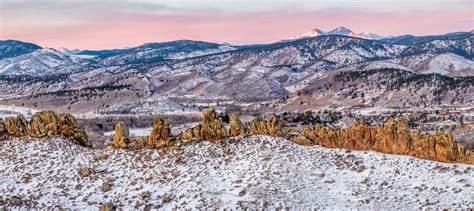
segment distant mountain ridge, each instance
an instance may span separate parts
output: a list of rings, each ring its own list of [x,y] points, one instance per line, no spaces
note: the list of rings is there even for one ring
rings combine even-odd
[[[0,59],[10,58],[22,55],[28,53],[30,53],[36,50],[41,49],[41,47],[35,44],[31,43],[14,40],[3,40],[5,41],[0,40]]]
[[[444,104],[463,106],[472,105],[474,67],[473,34],[453,33],[420,39],[419,43],[398,44],[399,40],[387,41],[366,39],[348,36],[349,30],[341,29],[331,32],[343,35],[324,35],[268,44],[241,46],[194,41],[177,41],[161,43],[150,43],[127,49],[94,52],[98,55],[93,58],[67,54],[51,49],[43,49],[11,58],[0,59],[0,99],[19,98],[19,102],[34,106],[38,104],[88,112],[92,111],[105,114],[174,112],[191,111],[198,105],[209,102],[224,105],[227,99],[232,106],[245,105],[245,108],[258,109],[274,103],[273,108],[283,111],[299,109],[353,106],[358,105],[394,106],[421,105],[432,106]],[[346,80],[339,80],[334,76],[352,71]],[[82,100],[76,100],[71,96],[82,96]],[[312,99],[309,104],[308,97]]]

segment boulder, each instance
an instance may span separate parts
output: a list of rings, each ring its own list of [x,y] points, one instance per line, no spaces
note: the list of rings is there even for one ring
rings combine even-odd
[[[5,123],[3,119],[4,118],[0,118],[0,136],[2,136],[7,132],[6,130]]]
[[[28,135],[27,131],[28,125],[28,123],[23,114],[19,114],[16,118],[12,117],[10,117],[6,118],[4,123],[6,131],[7,134],[11,136],[20,137],[22,137]]]
[[[59,133],[63,136],[69,139],[73,142],[80,145],[88,147],[92,147],[92,143],[88,138],[88,137],[83,128],[79,127],[76,121],[75,117],[70,114],[62,114],[60,115],[59,116],[59,126],[58,124]]]
[[[113,146],[119,148],[139,149],[144,148],[147,146],[148,138],[149,140],[148,136],[140,137],[130,137],[130,134],[129,129],[124,123],[120,122],[115,126],[115,132],[113,138]]]
[[[130,134],[129,129],[124,123],[120,122],[115,126],[115,132],[113,138],[113,145],[118,148],[127,148],[130,142]]]
[[[221,120],[217,116],[213,108],[209,108],[202,113],[202,119],[201,123],[194,127],[183,131],[180,135],[181,139],[186,140],[218,140],[227,138],[228,136],[227,132]]]
[[[170,142],[170,138],[169,137],[171,136],[170,127],[168,123],[158,117],[154,117],[154,122],[152,126],[152,130],[148,138],[147,145],[152,148],[160,148],[166,146],[168,146]]]
[[[180,135],[180,138],[183,140],[201,140],[201,124],[199,124],[195,126],[195,127],[184,130]]]
[[[239,119],[239,115],[235,113],[231,113],[229,117],[229,127],[230,125],[229,131],[229,135],[232,136],[242,136],[248,134],[248,129],[246,125]]]
[[[27,129],[29,136],[34,137],[40,138],[43,137],[52,137],[60,134],[59,125],[59,117],[55,112],[51,111],[41,111],[43,112],[38,112],[36,113],[32,116]]]
[[[202,113],[201,132],[201,138],[205,140],[217,140],[224,139],[228,137],[228,135],[224,126],[222,122],[217,116],[214,109],[213,108],[209,108],[204,112]]]
[[[278,136],[282,136],[284,135],[281,122],[279,120],[275,115],[272,115],[267,121],[263,120],[259,117],[257,117],[251,121],[250,128],[250,133],[256,135],[263,135]]]

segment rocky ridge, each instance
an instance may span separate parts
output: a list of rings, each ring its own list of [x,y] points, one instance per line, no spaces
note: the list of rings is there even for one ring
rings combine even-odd
[[[74,117],[70,114],[58,114],[52,111],[42,111],[34,114],[29,122],[21,113],[16,117],[9,117],[4,120],[0,118],[0,135],[6,135],[16,137],[23,137],[27,136],[35,138],[40,138],[61,136],[66,138],[77,144],[88,147],[92,147],[92,143],[89,139],[83,128],[79,127]]]
[[[371,126],[361,121],[356,122],[347,128],[336,128],[318,124],[312,129],[306,126],[300,131],[289,128],[285,128],[281,121],[274,115],[265,120],[259,117],[252,120],[248,126],[239,119],[238,114],[231,114],[229,118],[229,127],[228,132],[222,121],[216,114],[215,109],[209,108],[202,113],[202,122],[196,126],[185,130],[180,134],[173,138],[170,133],[169,124],[156,117],[151,135],[147,137],[129,137],[129,129],[122,123],[117,124],[114,139],[114,146],[124,148],[141,148],[147,146],[151,148],[160,148],[182,142],[205,140],[220,140],[235,136],[258,135],[266,135],[276,137],[285,137],[295,143],[307,146],[319,145],[324,147],[366,151],[370,150],[390,154],[410,155],[415,157],[443,162],[454,162],[474,164],[474,153],[455,141],[452,135],[442,132],[434,134],[425,134],[418,131],[409,131],[407,120],[402,117],[398,121],[391,117],[381,127]],[[148,144],[144,143],[148,140]]]
[[[324,126],[320,124],[316,124],[312,130],[307,127],[304,130],[289,138],[293,142],[304,145],[319,145],[331,148],[341,148],[353,150],[370,150],[390,154],[395,154],[415,156],[415,157],[443,162],[456,162],[474,164],[474,153],[455,141],[451,135],[443,132],[438,132],[434,134],[425,134],[418,131],[409,131],[407,120],[402,117],[398,121],[391,117],[386,121],[382,127],[374,127],[360,121],[356,122],[350,126],[342,129]]]
[[[403,117],[397,120],[390,118],[380,127],[371,126],[361,121],[357,121],[347,128],[338,128],[316,124],[313,130],[306,126],[302,131],[284,127],[283,123],[274,115],[265,120],[257,116],[247,125],[240,120],[238,114],[231,114],[229,120],[229,129],[226,128],[223,122],[218,116],[213,108],[208,108],[202,115],[202,122],[195,127],[185,130],[180,134],[174,137],[171,133],[170,124],[156,116],[149,136],[130,136],[129,128],[123,123],[118,123],[115,127],[115,132],[112,142],[113,146],[119,148],[129,148],[133,149],[150,148],[157,149],[190,141],[211,140],[223,140],[229,137],[253,135],[264,135],[276,137],[284,137],[297,144],[308,146],[318,145],[330,148],[341,148],[351,150],[370,150],[388,154],[410,155],[415,157],[443,162],[452,162],[474,164],[474,153],[459,143],[455,141],[452,135],[442,132],[438,132],[434,134],[426,134],[419,131],[409,131],[408,122]],[[0,134],[15,137],[49,138],[59,136],[64,137],[79,145],[90,147],[93,146],[83,128],[79,127],[74,117],[69,114],[57,114],[52,111],[43,111],[32,115],[30,122],[21,114],[15,118],[11,117],[4,119],[0,119]]]

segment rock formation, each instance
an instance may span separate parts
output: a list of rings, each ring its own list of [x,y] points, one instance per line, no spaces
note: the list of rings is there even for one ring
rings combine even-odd
[[[409,147],[409,142],[410,138],[407,121],[403,117],[397,122],[394,118],[389,118],[384,124],[382,128],[378,128],[376,134],[374,143],[372,148],[376,151],[385,153],[396,154],[407,154]]]
[[[229,131],[229,135],[232,136],[240,136],[248,134],[248,129],[246,125],[239,119],[239,115],[235,113],[231,113],[229,117],[229,127],[230,127]]]
[[[147,147],[150,141],[148,136],[133,136],[135,137],[130,136],[130,132],[128,127],[124,124],[124,123],[120,122],[115,125],[115,131],[112,142],[113,146],[119,148],[137,149],[141,149]]]
[[[263,120],[259,117],[257,117],[251,121],[250,132],[251,134],[258,135],[282,136],[284,135],[281,122],[279,120],[275,115],[272,115],[267,121]]]
[[[152,126],[152,130],[148,138],[147,145],[152,148],[160,148],[166,146],[168,146],[170,142],[170,135],[171,137],[170,127],[168,123],[158,117],[154,117],[154,122]]]
[[[223,139],[228,137],[228,135],[224,126],[222,122],[217,116],[214,109],[213,108],[209,108],[204,112],[202,113],[201,132],[201,138],[205,140],[218,140]]]
[[[113,144],[115,147],[122,148],[127,148],[129,144],[130,140],[130,134],[129,129],[124,123],[120,122],[115,125],[115,132],[113,138]]]
[[[3,136],[6,132],[5,122],[4,122],[3,118],[0,118],[0,136]]]
[[[27,129],[29,136],[34,137],[40,138],[45,137],[52,137],[60,134],[59,126],[59,118],[57,114],[51,111],[44,111],[42,112],[38,112],[36,113],[32,116]]]
[[[28,135],[27,131],[28,123],[28,122],[23,115],[24,114],[19,114],[16,118],[14,117],[8,117],[6,118],[4,123],[5,125],[6,133],[11,136],[20,137],[22,137]]]
[[[185,140],[201,140],[201,124],[199,124],[195,126],[195,127],[187,129],[182,132],[180,136],[180,139]]]
[[[466,149],[460,144],[454,141],[452,136],[445,133],[427,134],[423,134],[417,131],[409,131],[407,120],[401,117],[397,122],[394,118],[389,118],[382,127],[372,127],[361,121],[357,121],[349,127],[340,129],[327,127],[320,124],[316,124],[313,131],[309,130],[307,127],[297,135],[290,137],[290,141],[304,145],[319,145],[332,148],[341,148],[355,150],[372,150],[384,153],[395,154],[410,155],[421,158],[445,162],[458,162],[474,164],[474,153]]]
[[[69,139],[75,143],[83,146],[92,147],[92,143],[88,138],[88,137],[83,128],[82,128],[78,125],[76,120],[74,116],[66,113],[67,114],[60,114],[59,117],[59,126],[58,126],[60,133],[60,135]]]
[[[186,130],[181,133],[181,139],[186,140],[219,140],[227,138],[228,136],[227,132],[221,120],[217,116],[213,108],[209,108],[202,113],[202,120],[200,124],[192,128]]]
[[[0,134],[4,133],[10,136],[20,137],[27,136],[36,138],[49,137],[62,136],[77,144],[89,147],[92,147],[92,144],[85,132],[82,128],[78,126],[75,118],[70,114],[58,114],[52,111],[43,111],[33,114],[29,123],[21,113],[16,118],[12,117],[6,118],[4,122],[0,120]]]

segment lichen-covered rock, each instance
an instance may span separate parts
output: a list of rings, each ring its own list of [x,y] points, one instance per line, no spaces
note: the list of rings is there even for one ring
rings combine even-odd
[[[273,115],[267,121],[263,120],[259,117],[257,117],[251,121],[250,128],[250,133],[256,135],[263,135],[278,136],[282,136],[284,135],[281,123],[277,117]]]
[[[202,119],[201,123],[192,128],[186,129],[179,135],[180,139],[185,140],[219,140],[227,138],[228,136],[227,132],[221,120],[217,116],[213,108],[209,108],[202,113]]]
[[[116,124],[115,128],[115,132],[113,138],[113,146],[117,147],[118,148],[141,149],[146,147],[149,139],[148,136],[138,137],[132,137],[131,138],[129,129],[124,123],[120,122]]]
[[[355,123],[345,129],[343,134],[339,134],[343,141],[342,142],[342,148],[348,149],[361,150],[369,150],[371,147],[372,141],[371,128],[365,123],[361,121],[356,121]]]
[[[28,122],[23,115],[24,114],[19,114],[16,118],[12,117],[8,117],[6,118],[4,123],[5,125],[6,133],[11,136],[20,137],[28,135],[27,131],[28,123]]]
[[[148,138],[147,145],[152,148],[160,148],[169,145],[170,141],[171,131],[170,133],[170,128],[169,124],[165,121],[160,119],[159,117],[154,117],[154,122],[152,126],[152,130]]]
[[[63,114],[59,115],[59,123],[58,128],[61,135],[67,138],[73,142],[80,145],[88,147],[92,147],[92,143],[89,139],[83,128],[79,127],[75,118],[70,114]]]
[[[77,125],[75,118],[70,114],[63,114],[59,115],[52,111],[41,111],[43,112],[38,112],[32,116],[29,123],[22,114],[18,115],[16,118],[7,118],[4,122],[0,120],[0,135],[4,133],[8,135],[17,137],[28,136],[37,138],[58,136],[60,135],[68,139],[77,144],[89,147],[92,147],[92,144],[88,138],[88,137],[83,129]]]
[[[202,114],[201,131],[200,135],[202,139],[207,140],[218,140],[223,139],[228,137],[228,135],[224,126],[222,122],[217,116],[214,109],[213,108],[209,108],[204,112]]]
[[[267,126],[264,120],[263,120],[259,117],[257,117],[253,119],[250,124],[250,133],[256,135],[267,135],[268,133]]]
[[[461,162],[470,164],[474,164],[474,155],[471,151],[464,148],[464,146],[454,141],[452,136],[448,134],[442,133],[438,133],[430,135],[423,135],[419,133],[412,133],[413,142],[409,154],[416,157],[443,162]]]
[[[130,142],[130,133],[129,129],[124,123],[120,122],[116,124],[115,128],[115,132],[113,138],[113,144],[115,147],[122,148],[127,148]]]
[[[6,129],[5,124],[3,118],[0,118],[0,136],[4,135],[6,133]]]
[[[402,117],[397,122],[394,118],[389,118],[382,127],[372,127],[362,122],[358,121],[349,127],[340,129],[328,127],[318,124],[315,125],[314,132],[305,127],[300,136],[291,137],[291,141],[304,145],[313,144],[317,144],[325,147],[336,148],[341,148],[359,150],[372,150],[384,153],[395,154],[411,155],[416,157],[444,162],[458,162],[474,164],[474,153],[466,149],[460,144],[454,141],[452,136],[446,133],[424,134],[418,131],[409,131],[408,127],[407,120]]]
[[[282,125],[279,119],[274,115],[272,115],[267,122],[267,127],[268,135],[273,136],[282,136],[284,135]]]
[[[302,135],[293,135],[295,136],[291,136],[287,139],[290,141],[297,144],[305,146],[311,146],[315,144],[310,140],[304,136]]]
[[[229,131],[229,135],[232,136],[240,136],[248,134],[248,129],[246,125],[239,119],[239,115],[235,113],[231,113],[229,117],[229,127],[230,125]]]
[[[180,135],[180,138],[183,140],[201,140],[201,124],[199,124],[195,126],[195,127],[184,130]]]
[[[379,128],[375,137],[374,143],[372,148],[376,151],[385,153],[398,154],[407,154],[409,149],[410,139],[407,121],[402,117],[397,121],[393,118],[389,118],[384,124],[382,128]]]
[[[60,134],[59,123],[59,117],[55,112],[51,111],[41,111],[43,112],[38,112],[36,113],[32,116],[28,126],[28,132],[29,136],[41,138],[42,137],[52,137]]]

